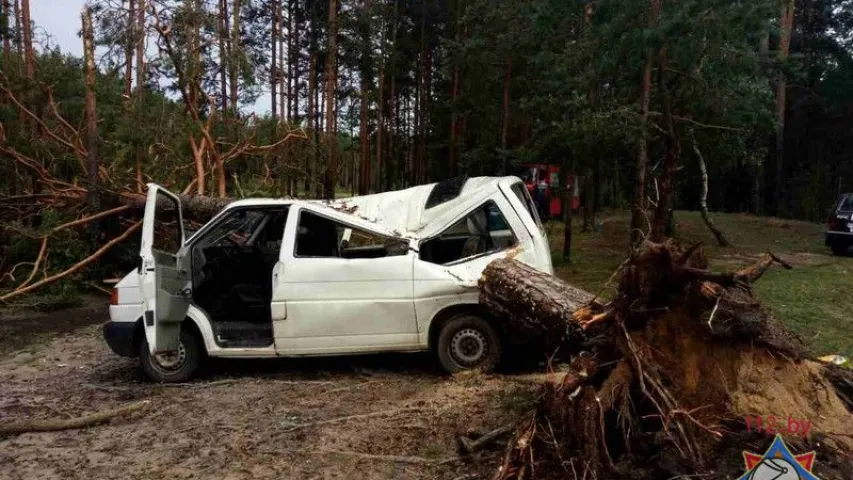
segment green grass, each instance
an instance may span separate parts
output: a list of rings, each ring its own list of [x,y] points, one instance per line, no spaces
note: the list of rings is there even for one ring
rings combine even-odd
[[[727,248],[718,247],[697,212],[677,211],[676,216],[676,238],[686,243],[702,241],[713,270],[728,271],[750,263],[767,251],[782,255],[794,265],[794,270],[771,269],[755,286],[756,293],[766,306],[808,341],[817,354],[853,355],[853,257],[833,257],[823,243],[823,226],[819,224],[743,214],[712,213],[713,220],[735,246]],[[550,223],[547,227],[551,243],[555,272],[562,279],[606,298],[610,296],[615,286],[603,289],[604,285],[626,256],[628,239],[628,212],[606,212],[602,215],[603,231],[595,233],[580,233],[580,222],[576,217],[573,232],[572,263],[562,262],[563,226],[559,223]]]

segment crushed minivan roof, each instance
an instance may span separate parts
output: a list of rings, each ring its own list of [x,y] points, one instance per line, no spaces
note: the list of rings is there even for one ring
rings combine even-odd
[[[414,239],[428,237],[452,221],[472,204],[482,202],[496,191],[502,182],[515,183],[522,181],[518,177],[508,176],[506,177],[476,177],[465,179],[451,179],[458,182],[464,180],[458,195],[453,199],[427,207],[428,200],[432,191],[440,182],[417,186],[401,190],[344,198],[331,201],[325,200],[291,200],[258,198],[240,200],[228,205],[226,209],[243,206],[295,204],[306,203],[316,206],[326,207],[337,212],[351,215],[379,226],[399,236]]]
[[[474,177],[466,179],[458,196],[462,201],[447,201],[427,208],[427,202],[431,193],[438,183],[423,185],[401,190],[347,198],[328,202],[329,206],[337,210],[352,214],[396,232],[403,236],[418,237],[428,231],[426,227],[433,223],[442,223],[457,210],[464,209],[467,204],[476,199],[484,199],[494,193],[502,181],[518,182],[518,177]]]

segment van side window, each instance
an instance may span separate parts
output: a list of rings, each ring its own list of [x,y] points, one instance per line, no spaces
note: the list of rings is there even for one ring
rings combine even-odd
[[[525,207],[531,217],[540,229],[542,228],[542,224],[536,206],[530,196],[524,184],[520,183],[515,183],[511,188],[521,202]],[[557,185],[555,181],[554,185]]]
[[[506,220],[495,202],[489,201],[478,208],[448,228],[438,236],[423,243],[420,250],[422,260],[442,265],[477,256],[507,249],[517,245],[517,240]]]
[[[363,258],[379,258],[389,256],[405,255],[408,251],[408,242],[402,239],[387,237],[377,233],[353,227],[316,214],[309,211],[301,211],[298,222],[295,250],[295,256],[302,257],[342,258],[346,259]]]
[[[155,205],[154,228],[155,231],[153,239],[152,249],[169,254],[176,254],[182,246],[180,215],[179,214],[179,206],[172,198],[158,191]]]

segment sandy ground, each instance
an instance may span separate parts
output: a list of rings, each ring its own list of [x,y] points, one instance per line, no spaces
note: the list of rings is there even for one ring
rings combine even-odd
[[[474,375],[454,378],[443,375],[429,355],[390,355],[291,360],[212,361],[192,384],[168,387],[145,382],[136,361],[115,356],[101,340],[98,326],[91,325],[67,331],[48,341],[41,335],[38,343],[9,352],[0,356],[0,422],[23,419],[68,418],[148,399],[145,409],[102,425],[78,430],[23,434],[0,439],[0,479],[36,478],[41,479],[217,478],[380,479],[466,479],[489,478],[500,461],[501,446],[458,460],[457,439],[460,433],[482,433],[513,420],[532,405],[534,386],[515,377]],[[92,315],[84,323],[104,320],[88,309],[51,314],[41,319],[76,325],[62,315]],[[366,458],[357,454],[417,457],[432,463],[408,463],[381,458]],[[343,418],[366,413],[368,417]]]

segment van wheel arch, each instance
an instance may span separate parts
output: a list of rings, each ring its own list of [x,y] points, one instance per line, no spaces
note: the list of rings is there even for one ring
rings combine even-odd
[[[428,348],[433,351],[437,350],[439,337],[443,327],[451,320],[456,317],[462,315],[473,315],[481,318],[490,324],[491,327],[496,331],[502,342],[506,343],[506,336],[501,324],[497,319],[478,304],[460,304],[447,307],[436,314],[430,324],[428,338]]]
[[[207,355],[207,348],[205,340],[200,329],[194,320],[187,316],[181,324],[181,329],[187,329],[191,334],[195,336],[199,343],[203,355]],[[136,355],[139,351],[141,345],[145,337],[143,322],[143,318],[140,316],[136,323],[132,337],[132,351]]]

